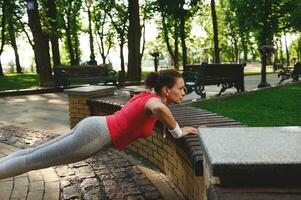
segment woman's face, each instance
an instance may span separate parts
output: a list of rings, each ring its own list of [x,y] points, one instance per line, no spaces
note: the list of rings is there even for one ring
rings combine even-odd
[[[185,86],[183,78],[177,78],[173,87],[171,88],[167,88],[166,97],[168,101],[168,103],[181,103],[182,100],[185,95]]]

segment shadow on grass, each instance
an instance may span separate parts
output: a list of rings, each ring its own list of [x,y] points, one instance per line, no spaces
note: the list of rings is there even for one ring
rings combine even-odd
[[[39,88],[39,84],[38,75],[36,74],[7,74],[5,76],[1,77],[0,78],[0,91],[8,90],[25,89],[35,88]]]

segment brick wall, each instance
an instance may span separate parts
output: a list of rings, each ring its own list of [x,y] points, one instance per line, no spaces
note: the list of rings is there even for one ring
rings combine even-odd
[[[166,137],[164,138],[162,133],[158,130],[154,130],[151,136],[150,136],[145,139],[141,139],[137,140],[127,147],[127,148],[150,161],[156,165],[161,171],[165,173],[168,177],[183,193],[189,200],[199,200],[204,199],[203,193],[204,187],[203,176],[195,176],[195,172],[193,168],[192,163],[184,149],[180,146],[176,144],[176,140],[168,133],[166,133]],[[104,115],[111,114],[107,110],[93,108],[93,115]]]
[[[128,150],[129,149],[143,157],[149,160],[153,163],[160,168],[161,171],[165,173],[168,177],[184,194],[188,199],[203,199],[203,192],[204,186],[203,181],[203,177],[198,177],[194,175],[194,170],[191,162],[182,148],[178,146],[173,138],[167,133],[165,139],[162,133],[153,130],[153,135],[145,139],[140,139],[128,146]]]
[[[105,86],[91,86],[89,87],[85,87],[75,88],[67,90],[65,90],[65,92],[68,96],[69,115],[69,119],[70,127],[72,128],[80,121],[84,118],[91,116],[91,111],[89,106],[86,101],[94,97],[101,97],[114,95],[114,93],[115,87]]]
[[[201,176],[195,176],[195,174],[191,160],[187,157],[187,153],[185,151],[181,146],[176,144],[176,140],[168,133],[166,133],[166,137],[164,139],[162,131],[155,129],[150,137],[143,139],[139,139],[127,147],[134,152],[147,159],[159,167],[160,170],[165,173],[168,177],[183,193],[189,200],[200,199],[204,199],[203,192],[204,188],[203,177]],[[113,113],[112,112],[111,109],[94,106],[92,110],[89,106],[87,100],[94,96],[89,96],[69,95],[69,100],[70,122],[71,127],[78,123],[82,118],[92,115],[97,115],[101,116]]]
[[[68,103],[69,109],[69,117],[70,127],[72,128],[80,121],[84,118],[90,116],[91,114],[90,109],[86,102],[91,97],[86,97],[73,95],[69,95],[68,97],[69,101],[69,105]]]

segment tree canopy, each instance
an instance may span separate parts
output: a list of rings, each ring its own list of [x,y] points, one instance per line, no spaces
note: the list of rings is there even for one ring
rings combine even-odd
[[[148,54],[157,51],[166,59],[171,60],[170,65],[179,69],[189,63],[198,62],[232,62],[255,61],[261,60],[259,50],[262,45],[275,45],[278,49],[281,63],[285,60],[284,54],[288,63],[290,55],[300,62],[301,48],[300,36],[301,26],[301,0],[265,0],[261,1],[245,0],[221,0],[217,1],[191,0],[105,0],[101,1],[87,0],[30,0],[26,1],[14,0],[0,0],[0,19],[1,23],[0,32],[0,57],[7,45],[13,49],[14,64],[17,73],[22,73],[26,67],[22,65],[19,45],[25,42],[31,45],[36,69],[40,76],[41,85],[52,84],[52,71],[54,67],[62,64],[67,65],[73,65],[90,64],[87,60],[83,59],[83,55],[87,52],[95,54],[96,58],[104,64],[111,62],[114,52],[119,52],[119,63],[114,65],[130,80],[138,82],[141,78],[141,67],[143,59],[152,59]],[[97,48],[83,49],[84,38],[90,36],[90,48],[92,44]],[[155,24],[157,31],[153,33],[147,32],[146,24]],[[145,40],[147,34],[158,34],[153,42]],[[294,41],[285,43],[284,38],[289,39],[290,35],[294,35]],[[3,57],[0,61],[0,75],[3,75]],[[283,51],[286,47],[287,51]]]

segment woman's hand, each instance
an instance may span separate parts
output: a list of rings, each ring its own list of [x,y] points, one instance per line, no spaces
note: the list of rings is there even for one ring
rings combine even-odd
[[[182,129],[181,127],[182,133],[182,137],[189,134],[197,134],[198,133],[198,129],[191,127],[183,127]],[[202,125],[197,128],[207,128],[207,126],[206,125]]]
[[[189,134],[197,134],[197,129],[193,127],[183,127],[181,128],[182,132],[182,137]]]

